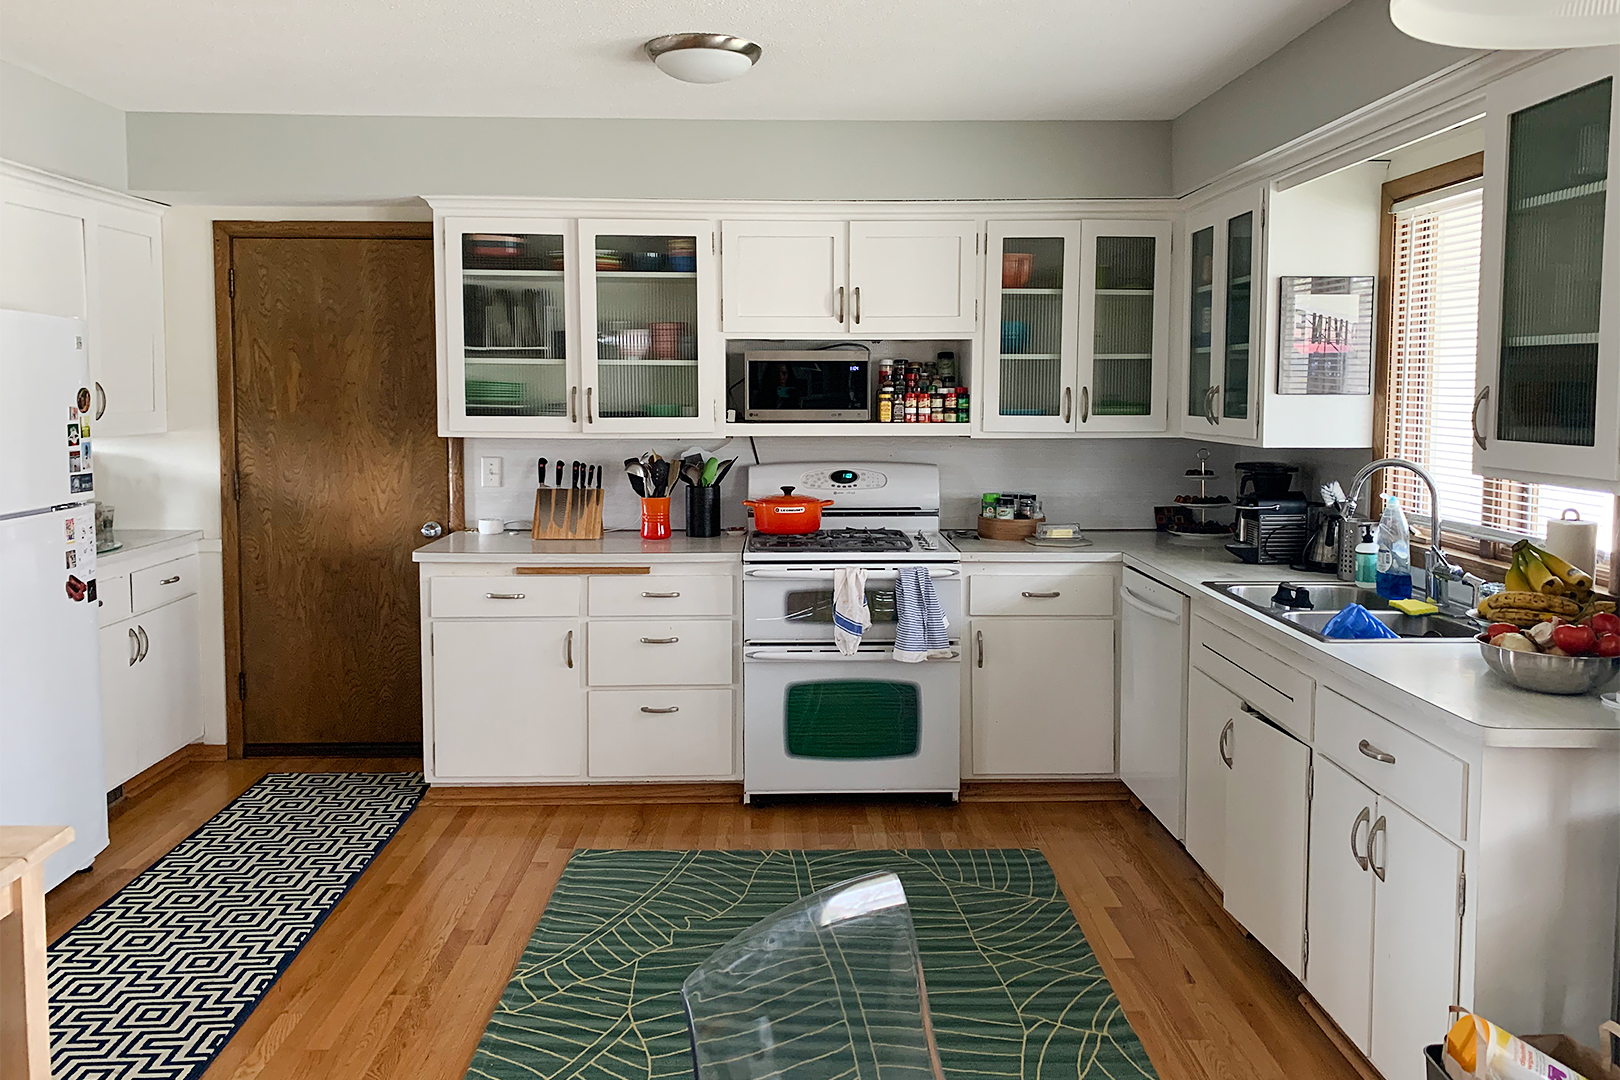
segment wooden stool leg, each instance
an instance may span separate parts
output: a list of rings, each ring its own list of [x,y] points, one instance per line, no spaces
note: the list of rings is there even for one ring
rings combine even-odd
[[[50,1080],[46,954],[46,930],[42,865],[36,865],[6,887],[10,894],[0,910],[9,909],[0,921],[0,1075],[12,1080]]]

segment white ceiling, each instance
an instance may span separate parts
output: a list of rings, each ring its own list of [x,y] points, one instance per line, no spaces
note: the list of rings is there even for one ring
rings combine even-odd
[[[78,0],[68,7],[38,0],[0,0],[0,57],[125,110],[331,114],[575,117],[825,119],[1171,119],[1339,7],[1345,0],[422,0],[164,0]],[[639,49],[648,37],[684,31],[724,32],[760,41],[765,55],[754,70],[731,84],[682,85],[659,72]]]

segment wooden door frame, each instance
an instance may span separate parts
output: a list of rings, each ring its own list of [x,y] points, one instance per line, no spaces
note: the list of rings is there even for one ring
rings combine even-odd
[[[431,221],[264,221],[219,220],[214,222],[215,306],[219,420],[223,615],[226,683],[227,757],[242,758],[244,746],[243,699],[239,689],[243,675],[241,651],[241,605],[239,507],[237,500],[236,356],[234,351],[232,242],[236,239],[433,239],[433,226]],[[450,510],[447,530],[464,529],[463,441],[452,437],[447,442],[447,484]]]

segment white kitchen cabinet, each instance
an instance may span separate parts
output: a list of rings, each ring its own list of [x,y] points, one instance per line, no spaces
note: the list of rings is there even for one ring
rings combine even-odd
[[[102,628],[99,633],[105,779],[109,791],[203,736],[199,639],[198,600],[194,592]]]
[[[1168,391],[1170,356],[1170,223],[1166,221],[1109,221],[1086,221],[1081,234],[1076,430],[1081,433],[1164,432],[1168,425]]]
[[[0,169],[0,307],[85,318],[94,399],[92,421],[97,437],[143,434],[166,431],[166,372],[164,351],[161,205],[6,163]]]
[[[976,222],[965,220],[855,221],[849,224],[850,328],[861,336],[918,333],[972,333],[977,327],[978,258],[979,236]]]
[[[134,670],[141,654],[141,640],[132,621],[102,627],[99,632],[99,667],[102,704],[105,787],[110,792],[141,771],[141,729],[157,710],[154,703],[143,700],[151,688],[150,683]]]
[[[849,303],[848,276],[848,223],[840,220],[728,220],[723,222],[721,248],[723,307],[722,329],[728,333],[797,334],[811,335],[842,334],[848,329]]]
[[[1484,475],[1620,490],[1620,272],[1620,190],[1607,182],[1620,168],[1620,140],[1613,139],[1616,75],[1620,73],[1620,47],[1575,50],[1493,83],[1488,90],[1478,366],[1474,415],[1474,470]]]
[[[1188,675],[1187,724],[1187,755],[1185,848],[1217,887],[1225,882],[1227,790],[1232,767],[1227,745],[1241,703],[1237,697],[1199,668],[1193,666]]]
[[[1311,803],[1308,900],[1309,946],[1304,982],[1308,990],[1352,1042],[1365,1053],[1370,1040],[1373,955],[1374,875],[1368,871],[1367,846],[1377,800],[1374,793],[1327,758],[1317,758]]]
[[[446,778],[579,778],[586,773],[586,710],[582,624],[578,619],[552,619],[437,621],[431,627],[433,767],[436,776]]]
[[[1247,931],[1297,976],[1303,974],[1309,773],[1311,765],[1311,748],[1241,704],[1228,734],[1227,755],[1232,765],[1227,778],[1222,890],[1224,907]]]
[[[1109,774],[1115,770],[1114,620],[1110,619],[995,617],[971,619],[969,640],[972,717],[972,767],[977,775],[1020,776]]]
[[[1258,437],[1260,374],[1258,330],[1263,309],[1262,291],[1257,288],[1262,236],[1263,188],[1245,189],[1196,208],[1188,214],[1181,280],[1187,292],[1183,331],[1186,341],[1182,383],[1184,396],[1181,420],[1182,436],[1251,443]]]

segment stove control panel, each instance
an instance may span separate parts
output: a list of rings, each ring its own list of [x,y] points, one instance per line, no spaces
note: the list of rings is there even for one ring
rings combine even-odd
[[[887,477],[879,472],[868,470],[859,471],[847,468],[833,468],[804,472],[801,478],[801,487],[842,490],[883,488],[887,483]]]

